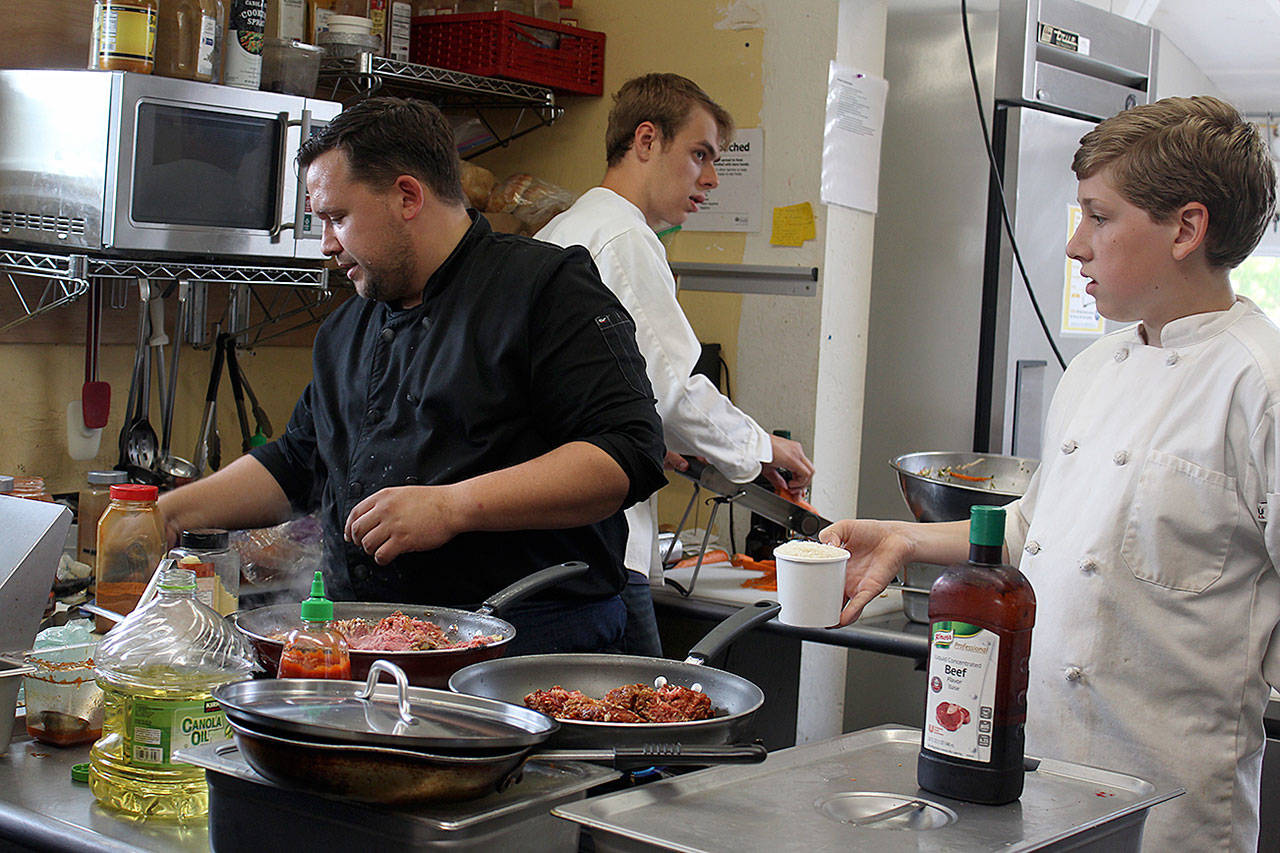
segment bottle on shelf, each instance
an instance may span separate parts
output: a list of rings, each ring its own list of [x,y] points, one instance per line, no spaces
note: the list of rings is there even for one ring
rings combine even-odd
[[[929,598],[930,646],[925,715],[917,772],[918,785],[926,790],[959,800],[996,805],[1019,799],[1023,788],[1024,728],[1027,704],[1028,667],[1036,600],[1030,583],[1017,568],[1003,564],[1004,508],[974,505],[971,509],[969,561],[948,567],[932,586]]]
[[[249,677],[259,667],[251,646],[224,618],[197,600],[194,573],[167,562],[161,567],[156,596],[112,629],[96,650],[95,677],[104,694],[103,736],[90,749],[89,788],[101,805],[145,819],[182,820],[202,818],[208,812],[208,792],[203,769],[173,759],[177,749],[229,739],[230,729],[223,712],[210,693],[215,686]]]
[[[158,8],[158,0],[95,0],[94,17],[89,68],[94,69],[131,71],[139,73],[152,73],[155,61]]]
[[[126,615],[133,611],[165,552],[166,544],[163,518],[156,505],[158,488],[150,485],[119,484],[110,486],[110,503],[100,518],[97,529],[96,600],[99,606]],[[97,631],[104,632],[110,628],[112,622],[97,616]]]
[[[209,82],[213,76],[213,54],[215,49],[218,23],[218,11],[215,0],[159,0],[156,39],[154,73],[158,75]]]
[[[280,678],[311,678],[350,679],[351,673],[348,645],[343,635],[333,628],[333,603],[326,598],[322,573],[316,570],[313,579],[310,597],[303,601],[300,608],[301,626],[293,629],[287,634],[283,644],[278,673]]]
[[[122,471],[108,470],[110,471],[89,471],[86,476],[87,483],[78,494],[77,513],[78,560],[92,567],[96,566],[98,524],[110,501],[110,485],[127,483],[127,474]]]
[[[226,85],[255,90],[259,88],[261,77],[261,59],[267,12],[267,0],[230,0],[228,24],[224,41],[222,82]]]
[[[183,567],[190,568],[196,575],[198,599],[224,617],[238,608],[240,569],[239,553],[230,548],[228,531],[212,528],[182,531],[178,546],[170,550],[168,556],[178,561]]]

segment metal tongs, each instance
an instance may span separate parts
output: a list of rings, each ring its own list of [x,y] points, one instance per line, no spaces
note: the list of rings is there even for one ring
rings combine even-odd
[[[708,500],[711,508],[691,578],[687,589],[671,580],[666,581],[685,597],[692,595],[703,562],[718,509],[725,504],[738,504],[802,537],[811,538],[832,523],[820,515],[795,504],[754,483],[734,483],[712,466],[695,457],[683,456],[689,466],[686,470],[677,472],[694,482],[694,492],[682,515],[672,544],[661,558],[664,564],[677,543],[689,515],[699,498],[702,487],[716,494]]]

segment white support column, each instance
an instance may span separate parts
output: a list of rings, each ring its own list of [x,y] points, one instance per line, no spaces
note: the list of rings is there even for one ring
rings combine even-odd
[[[813,503],[838,517],[850,517],[855,512],[863,412],[865,366],[875,217],[871,214],[833,205],[828,207],[821,298],[821,317],[813,457],[818,470],[813,483]],[[799,702],[795,742],[802,743],[832,737],[843,732],[846,665],[849,653],[845,648],[804,642],[801,652]],[[888,0],[840,0],[836,62],[878,75],[883,71]]]

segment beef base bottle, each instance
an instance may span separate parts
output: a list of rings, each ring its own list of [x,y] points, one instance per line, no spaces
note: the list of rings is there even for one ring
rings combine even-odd
[[[1023,789],[1024,730],[1031,641],[1036,599],[1030,583],[1017,568],[1003,564],[1004,510],[998,507],[972,506],[970,524],[970,553],[968,562],[950,566],[931,587],[929,604],[930,646],[925,715],[917,773],[919,787],[946,797],[994,806],[1018,799]]]

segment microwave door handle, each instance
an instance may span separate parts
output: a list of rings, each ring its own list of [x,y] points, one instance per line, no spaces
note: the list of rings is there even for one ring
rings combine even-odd
[[[306,194],[304,183],[300,175],[296,176],[293,215],[292,221],[284,221],[283,204],[279,208],[270,233],[273,238],[277,237],[286,229],[294,229],[294,240],[299,239],[298,223],[302,221]],[[281,139],[286,140],[289,127],[300,126],[300,145],[309,138],[312,121],[311,110],[302,110],[301,120],[291,120],[287,112],[278,113],[278,119],[281,125]],[[281,189],[283,196],[290,173],[290,159],[288,146],[283,143],[280,147],[280,155],[277,167],[277,184]]]

